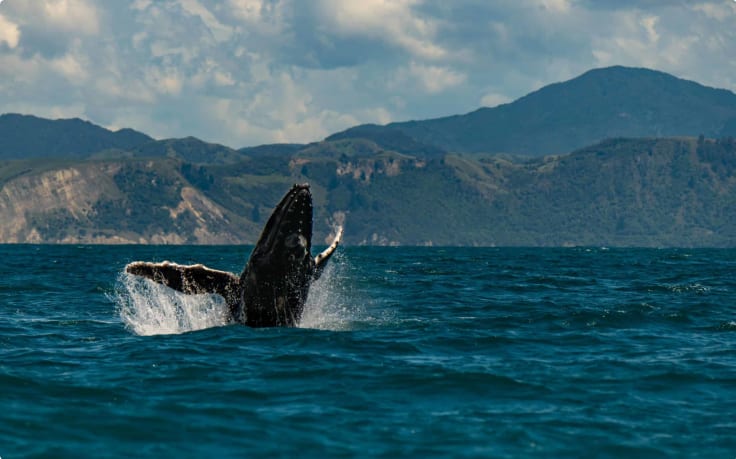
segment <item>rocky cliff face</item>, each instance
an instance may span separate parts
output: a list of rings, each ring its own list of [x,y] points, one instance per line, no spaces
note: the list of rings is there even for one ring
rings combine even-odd
[[[82,166],[49,171],[36,175],[24,175],[5,184],[0,191],[0,219],[4,222],[0,227],[0,238],[8,243],[28,242],[32,243],[45,242],[35,224],[41,215],[64,213],[79,222],[88,222],[92,212],[92,203],[96,202],[105,186],[102,182],[107,180],[116,172],[115,167],[93,168]]]
[[[205,196],[202,192],[191,186],[174,169],[162,167],[156,163],[85,162],[40,172],[32,169],[4,183],[0,189],[0,240],[7,243],[144,243],[167,244],[194,243],[241,243],[245,236],[233,226],[226,210]],[[155,216],[155,224],[147,220],[146,215]]]

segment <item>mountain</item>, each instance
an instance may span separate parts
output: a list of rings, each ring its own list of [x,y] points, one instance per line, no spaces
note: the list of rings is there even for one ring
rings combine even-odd
[[[417,142],[455,153],[505,153],[537,156],[570,152],[607,138],[622,137],[704,136],[713,137],[736,135],[736,94],[727,90],[711,88],[658,71],[617,66],[589,71],[569,81],[548,85],[513,102],[492,108],[481,108],[471,113],[427,120],[391,123],[385,126],[364,125],[352,128],[332,136],[375,139],[382,135],[394,135],[398,131]]]
[[[258,229],[214,203],[199,189],[189,183],[183,173],[183,163],[173,158],[66,161],[31,160],[0,163],[0,214],[3,222],[0,226],[0,240],[4,242],[99,243],[241,243],[243,234],[256,233]]]
[[[369,140],[381,148],[399,153],[429,157],[441,157],[447,152],[433,145],[420,142],[405,133],[400,129],[381,126],[373,124],[367,124],[354,127],[327,137],[325,141],[331,141],[347,139],[364,139]]]
[[[289,156],[304,147],[306,145],[300,144],[291,144],[284,143],[280,144],[268,144],[251,147],[240,148],[237,152],[250,156],[266,157],[267,156]]]
[[[85,158],[94,153],[107,149],[130,150],[153,140],[151,137],[131,129],[121,129],[114,132],[78,118],[70,119],[50,120],[29,115],[5,114],[0,116],[0,160],[49,157]]]
[[[336,160],[333,176],[316,175],[308,162],[302,170],[310,181],[326,185],[326,213],[347,212],[348,243],[368,244],[501,245],[555,246],[574,245],[642,246],[736,246],[736,214],[729,212],[736,204],[736,141],[725,139],[720,141],[690,138],[646,138],[642,139],[613,139],[564,155],[517,162],[493,156],[479,157],[448,155],[436,161],[398,155],[351,157]]]
[[[145,143],[131,150],[132,155],[138,157],[166,157],[177,158],[188,162],[202,164],[225,164],[237,162],[245,159],[243,154],[229,147],[214,143],[209,143],[190,136],[189,137],[178,139],[167,139]]]
[[[567,82],[550,85],[512,103],[459,116],[424,121],[358,126],[309,144],[279,144],[235,149],[193,138],[155,140],[131,130],[110,131],[81,120],[45,120],[31,116],[9,115],[0,116],[0,243],[166,243],[237,244],[255,242],[274,205],[293,183],[310,182],[315,199],[315,245],[325,241],[336,224],[346,223],[345,243],[374,245],[675,246],[736,247],[736,143],[730,135],[736,131],[734,94],[650,70],[615,67],[591,71]],[[556,155],[534,156],[562,150]]]
[[[391,245],[450,245],[547,246],[585,245],[626,246],[693,246],[736,247],[736,156],[736,143],[732,139],[646,138],[642,139],[611,139],[567,154],[518,162],[495,156],[473,157],[453,154],[431,160],[386,150],[367,140],[346,139],[318,143],[267,164],[253,158],[232,164],[195,164],[171,157],[56,162],[35,160],[0,162],[0,240],[4,242],[106,243],[253,243],[275,204],[292,183],[310,182],[315,200],[315,245],[324,241],[336,223],[346,223],[346,244]]]
[[[513,102],[490,108],[481,108],[468,114],[418,121],[395,122],[384,126],[369,124],[356,126],[328,136],[325,141],[357,139],[369,141],[383,150],[426,158],[439,158],[447,153],[520,155],[533,157],[566,153],[609,138],[632,137],[704,136],[710,138],[736,136],[736,94],[728,90],[711,88],[655,70],[617,66],[591,70],[568,81],[548,85]],[[277,144],[235,149],[190,138],[155,141],[146,135],[129,129],[113,132],[79,119],[53,121],[26,115],[7,114],[0,116],[0,159],[25,159],[39,157],[87,158],[95,154],[97,158],[112,158],[124,153],[135,156],[171,156],[199,163],[230,163],[246,157],[270,158],[277,156],[285,157],[310,146],[298,144]]]

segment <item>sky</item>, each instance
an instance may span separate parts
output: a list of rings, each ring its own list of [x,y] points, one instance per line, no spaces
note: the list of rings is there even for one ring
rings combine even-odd
[[[736,91],[736,0],[621,0],[139,0],[0,0],[0,113],[21,113],[57,119],[78,117],[111,129],[130,127],[158,138],[194,136],[236,148],[280,142],[301,143],[315,141],[357,124],[426,119],[470,112],[480,107],[507,103],[548,84],[567,80],[594,68],[618,65],[656,69],[710,86]]]

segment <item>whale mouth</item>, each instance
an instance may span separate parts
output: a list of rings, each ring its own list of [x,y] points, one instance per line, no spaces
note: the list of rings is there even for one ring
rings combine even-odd
[[[308,184],[295,184],[277,205],[264,228],[253,252],[253,256],[297,255],[301,257],[310,254],[311,250],[313,210],[311,191]]]

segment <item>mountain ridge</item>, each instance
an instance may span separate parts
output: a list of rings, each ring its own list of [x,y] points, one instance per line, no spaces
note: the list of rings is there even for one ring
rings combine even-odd
[[[723,89],[712,88],[659,71],[649,69],[615,66],[590,70],[573,79],[547,85],[512,102],[493,107],[483,107],[463,115],[454,115],[427,120],[395,122],[381,127],[387,130],[399,130],[416,141],[457,153],[506,153],[536,156],[566,153],[610,137],[662,137],[679,135],[716,137],[736,134],[736,93]],[[351,131],[360,136],[361,125],[333,135],[349,138]]]
[[[81,159],[100,151],[110,149],[127,150],[154,140],[147,135],[129,128],[112,131],[78,118],[51,120],[30,115],[7,113],[0,116],[0,159],[24,159],[44,157],[64,157]]]
[[[265,164],[253,160],[234,164],[194,164],[172,157],[46,162],[36,160],[0,163],[0,241],[16,243],[180,243],[212,244],[253,243],[276,201],[294,183],[310,182],[315,202],[315,246],[328,239],[331,228],[345,223],[345,242],[350,245],[543,246],[736,247],[736,204],[736,142],[732,139],[711,140],[702,138],[610,139],[568,154],[514,162],[497,156],[477,157],[448,154],[441,158],[425,159],[384,150],[371,142],[351,151],[350,141],[339,140],[333,155],[318,154],[324,147]]]
[[[27,127],[0,141],[0,243],[96,243],[219,244],[254,243],[274,204],[293,183],[310,182],[315,202],[315,245],[328,239],[335,225],[346,224],[345,243],[367,245],[683,246],[736,247],[736,193],[736,144],[732,137],[714,138],[736,126],[736,117],[732,117],[733,92],[709,88],[659,72],[645,71],[648,83],[634,91],[621,87],[642,69],[615,68],[594,70],[569,81],[547,86],[501,108],[476,110],[481,115],[506,116],[497,126],[484,117],[479,124],[468,123],[468,114],[426,121],[407,130],[407,124],[360,125],[308,144],[276,144],[236,149],[191,137],[157,140],[133,130],[110,131],[79,119],[54,121],[18,115],[0,115],[0,134],[14,120],[52,128],[44,136]],[[661,108],[673,103],[685,107],[661,116],[625,99],[588,114],[602,100],[619,99],[621,91],[636,94],[659,80],[665,81],[646,104]],[[468,146],[500,132],[499,138],[517,148],[498,147],[500,139],[474,151],[463,151],[436,140],[467,131]],[[587,136],[598,140],[559,154],[540,156],[533,154],[540,139],[558,149],[561,141],[579,142]],[[710,106],[697,121],[704,132],[682,133],[694,125],[684,114],[704,104]],[[623,121],[616,127],[626,135],[607,135],[614,131],[594,130],[612,116]],[[639,125],[646,115],[662,130],[651,135]],[[453,133],[440,125],[448,120],[464,126]],[[591,124],[570,124],[582,112]],[[523,129],[511,129],[519,119],[526,119]],[[588,101],[574,91],[587,87]],[[43,147],[42,142],[52,142],[56,134],[57,145]],[[421,137],[422,128],[437,138]],[[5,148],[14,143],[25,144],[25,148]],[[660,132],[675,132],[663,138]]]
[[[511,102],[492,107],[481,107],[468,113],[423,120],[397,121],[385,125],[361,124],[329,135],[325,141],[354,138],[370,140],[387,150],[438,157],[446,152],[470,154],[504,154],[534,156],[567,153],[608,138],[631,137],[705,136],[710,138],[736,136],[736,94],[729,90],[710,87],[656,70],[618,66],[590,70],[572,79],[546,85]],[[84,158],[97,152],[155,151],[157,147],[147,143],[195,140],[210,147],[199,146],[198,150],[217,149],[231,161],[235,154],[287,155],[309,144],[272,144],[235,148],[190,137],[158,140],[127,127],[114,132],[78,118],[50,120],[29,115],[0,114],[0,159],[24,159],[43,156]],[[71,130],[77,132],[72,139],[65,133]]]

